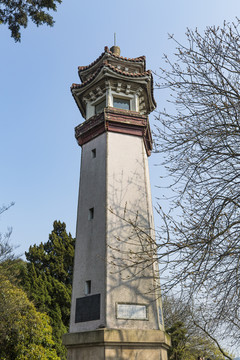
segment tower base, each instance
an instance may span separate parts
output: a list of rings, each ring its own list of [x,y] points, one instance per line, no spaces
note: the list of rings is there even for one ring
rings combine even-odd
[[[68,354],[67,359],[70,360],[145,360],[168,360],[167,351],[171,345],[171,341],[169,336],[161,330],[117,329],[99,329],[97,330],[84,332],[64,334],[63,339],[63,344],[66,346]]]

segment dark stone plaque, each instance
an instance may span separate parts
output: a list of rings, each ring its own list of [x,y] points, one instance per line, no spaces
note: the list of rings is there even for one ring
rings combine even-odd
[[[76,306],[75,321],[76,323],[89,321],[96,320],[100,319],[100,294],[95,294],[97,295],[85,296],[87,297],[77,298],[76,301]]]

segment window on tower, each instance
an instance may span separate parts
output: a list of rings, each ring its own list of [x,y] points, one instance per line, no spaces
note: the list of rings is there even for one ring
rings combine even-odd
[[[88,216],[88,220],[92,220],[94,217],[94,208],[90,208],[89,211]]]
[[[125,99],[114,97],[113,98],[113,107],[121,109],[130,110],[130,101],[129,99]]]
[[[89,280],[85,282],[85,295],[89,295],[91,292],[91,280]]]
[[[95,106],[95,114],[99,114],[99,113],[103,112],[103,111],[106,106],[106,99],[105,99],[96,105]]]
[[[96,149],[93,149],[91,150],[92,158],[96,158]]]

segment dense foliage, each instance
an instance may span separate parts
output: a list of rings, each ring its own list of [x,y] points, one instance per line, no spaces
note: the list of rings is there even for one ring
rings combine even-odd
[[[75,239],[72,238],[71,234],[66,232],[66,224],[56,220],[53,225],[53,230],[49,236],[49,240],[43,244],[30,246],[29,250],[26,254],[27,263],[21,272],[21,284],[28,295],[29,299],[33,301],[38,310],[45,313],[50,317],[53,330],[53,338],[56,344],[57,352],[61,358],[65,358],[65,349],[62,345],[61,339],[63,334],[67,332],[69,324],[71,300],[73,268],[74,250]]]
[[[50,26],[54,25],[53,17],[49,14],[49,10],[56,11],[57,9],[57,4],[62,2],[62,0],[0,0],[0,24],[6,24],[11,32],[11,37],[18,43],[21,39],[21,35],[20,28],[26,28],[29,20],[30,20],[38,26],[41,25],[46,24]]]
[[[73,268],[74,248],[75,240],[66,231],[65,223],[54,221],[53,230],[49,236],[49,240],[43,244],[31,246],[26,254],[28,262],[15,258],[10,239],[11,229],[5,234],[0,234],[0,360],[22,360],[26,359],[33,360],[58,360],[66,358],[66,350],[62,345],[61,338],[63,333],[67,332],[69,323]],[[0,214],[7,210],[10,206],[1,206]]]
[[[54,347],[54,342],[52,338],[52,330],[49,317],[45,314],[36,311],[35,307],[28,299],[25,293],[7,280],[0,272],[0,360],[12,360],[16,359],[21,360],[33,360],[37,359],[46,360],[60,360]]]

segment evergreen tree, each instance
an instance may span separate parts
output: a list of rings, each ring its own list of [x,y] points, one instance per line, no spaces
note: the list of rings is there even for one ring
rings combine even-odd
[[[41,25],[46,24],[53,27],[54,22],[53,17],[49,14],[49,10],[57,11],[57,5],[63,1],[61,0],[43,0],[45,1],[37,0],[33,1],[33,0],[20,1],[14,0],[0,0],[0,24],[6,24],[11,32],[11,37],[18,43],[21,39],[21,28],[26,28],[29,20],[30,20],[38,26]]]
[[[53,224],[53,230],[49,236],[49,240],[43,244],[30,246],[29,251],[25,253],[27,261],[26,267],[23,267],[21,274],[21,281],[24,289],[39,311],[47,313],[51,320],[51,325],[53,329],[53,336],[59,356],[63,359],[65,358],[65,349],[62,345],[61,339],[63,334],[67,332],[69,324],[71,299],[73,269],[74,249],[75,239],[72,238],[71,234],[66,232],[66,224],[56,220]]]

